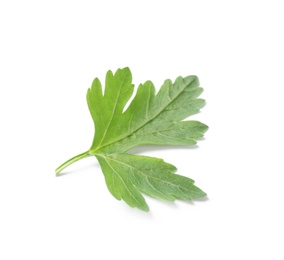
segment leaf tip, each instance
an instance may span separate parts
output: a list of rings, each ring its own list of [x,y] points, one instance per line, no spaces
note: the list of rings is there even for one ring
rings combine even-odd
[[[142,206],[144,207],[139,208],[142,210],[146,212],[149,212],[150,211],[149,206],[145,203],[146,204]]]
[[[199,122],[198,122],[200,126],[199,127],[200,129],[199,130],[202,134],[206,132],[207,130],[208,132],[209,126],[203,123]]]
[[[209,127],[208,125],[204,124],[204,132],[208,131]]]
[[[124,70],[128,72],[130,72],[130,68],[127,66],[121,69]]]
[[[207,195],[204,191],[199,188],[195,186],[193,187],[195,187],[195,191],[196,193],[193,199],[200,199],[208,197],[207,196]]]

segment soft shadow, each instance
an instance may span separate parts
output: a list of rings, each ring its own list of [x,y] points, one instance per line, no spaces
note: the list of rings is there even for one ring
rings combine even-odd
[[[205,198],[200,198],[194,199],[194,201],[201,202],[205,202],[211,200],[207,197],[203,197]]]
[[[146,200],[150,210],[149,212],[146,212],[136,208],[132,208],[130,207],[125,203],[121,203],[121,206],[123,206],[125,211],[130,214],[135,216],[144,218],[152,220],[154,219],[154,215],[152,213],[152,207],[154,210],[155,206],[155,205],[150,206],[152,204],[151,201],[159,201],[157,202],[164,204],[162,205],[172,210],[177,210],[179,207],[178,203],[184,203],[188,205],[195,206],[196,204],[197,203],[202,202],[200,203],[208,201],[209,199],[208,197],[191,200],[181,200],[177,199],[176,201],[169,202],[171,201],[165,201],[154,198],[143,194]]]
[[[177,201],[166,201],[160,200],[158,201],[164,205],[162,206],[164,206],[170,209],[175,210],[179,207],[177,203],[175,202]]]
[[[151,210],[150,206],[149,209],[148,213],[147,211],[145,211],[141,210],[137,208],[133,208],[128,205],[124,202],[123,203],[122,201],[121,206],[123,206],[125,211],[129,214],[139,217],[145,218],[147,219],[151,219],[151,221],[154,217]]]
[[[203,197],[205,198],[199,198],[192,200],[177,200],[180,202],[190,205],[194,206],[195,204],[200,202],[201,203],[208,201],[209,201],[209,198],[207,197]]]

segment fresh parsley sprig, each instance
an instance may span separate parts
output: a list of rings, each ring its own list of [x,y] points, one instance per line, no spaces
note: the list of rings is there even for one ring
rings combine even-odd
[[[130,149],[136,146],[149,144],[154,145],[193,145],[200,139],[208,128],[205,124],[194,120],[186,121],[182,120],[198,112],[205,104],[204,100],[197,97],[204,91],[199,86],[199,82],[197,76],[178,77],[174,83],[170,80],[166,80],[156,95],[155,88],[151,80],[139,85],[136,95],[127,109],[123,112],[125,106],[133,94],[134,86],[132,82],[132,76],[129,68],[117,69],[115,75],[109,70],[106,75],[105,90],[103,95],[101,81],[96,77],[87,93],[87,102],[95,127],[95,134],[91,148],[87,151],[68,160],[56,169],[57,176],[62,170],[74,162],[89,156],[95,156],[99,162],[105,177],[107,186],[112,195],[119,200],[123,199],[129,206],[138,208],[146,211],[150,210],[141,192],[156,198],[172,202],[176,199],[190,200],[207,196],[204,192],[194,185],[194,181],[186,177],[175,174],[176,167],[160,159],[146,156],[136,155],[125,153]]]

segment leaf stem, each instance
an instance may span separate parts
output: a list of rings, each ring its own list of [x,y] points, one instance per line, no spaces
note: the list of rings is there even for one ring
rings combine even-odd
[[[91,153],[90,155],[88,150],[87,152],[82,153],[73,157],[65,162],[57,168],[56,167],[55,173],[56,171],[56,176],[59,176],[60,172],[67,167],[73,163],[84,158],[91,156]]]

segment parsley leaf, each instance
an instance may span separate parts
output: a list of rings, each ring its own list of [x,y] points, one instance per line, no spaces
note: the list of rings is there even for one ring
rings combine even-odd
[[[156,95],[155,88],[151,80],[139,85],[135,96],[127,109],[123,111],[126,104],[132,96],[134,89],[132,82],[132,76],[129,68],[117,69],[115,75],[109,70],[106,75],[105,88],[103,95],[101,82],[96,77],[87,93],[87,102],[95,127],[95,134],[91,148],[86,152],[78,155],[67,161],[56,169],[57,176],[66,167],[76,161],[89,156],[96,156],[104,174],[107,186],[112,195],[119,200],[123,199],[129,206],[148,211],[149,209],[141,192],[162,200],[172,201],[176,199],[189,200],[206,196],[204,192],[194,185],[194,181],[186,177],[175,174],[176,168],[160,159],[146,156],[141,156],[125,153],[130,149],[136,146],[148,144],[155,145],[194,145],[197,139],[200,139],[208,128],[205,124],[197,121],[181,121],[189,116],[197,113],[205,104],[204,99],[197,99],[204,89],[199,87],[199,82],[197,76],[178,77],[173,84],[171,80],[166,80]]]

